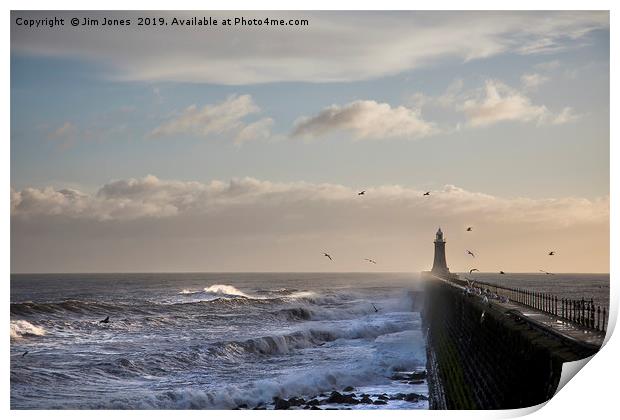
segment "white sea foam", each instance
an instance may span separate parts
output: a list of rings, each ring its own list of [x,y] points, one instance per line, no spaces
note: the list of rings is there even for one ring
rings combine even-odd
[[[391,381],[389,377],[394,369],[418,369],[424,367],[424,341],[417,331],[408,330],[391,334],[382,342],[374,355],[369,357],[361,347],[359,352],[354,348],[350,348],[350,358],[343,360],[339,367],[332,367],[328,370],[320,369],[306,369],[295,371],[277,378],[257,380],[241,385],[228,385],[216,390],[196,388],[177,389],[157,394],[150,393],[141,398],[131,400],[120,396],[112,399],[109,408],[178,409],[232,409],[244,403],[250,407],[271,402],[274,397],[288,398],[301,396],[307,398],[352,386],[368,392],[374,389],[377,392],[411,392],[411,386]],[[425,403],[417,404],[406,403],[401,401],[398,408],[422,408]],[[426,393],[421,387],[418,392]],[[280,343],[285,349],[286,344]]]
[[[237,296],[246,297],[250,297],[250,296],[240,291],[236,288],[232,286],[228,285],[217,284],[204,288],[204,292],[220,295]]]
[[[13,339],[21,338],[27,336],[42,336],[46,333],[44,329],[40,327],[36,326],[25,320],[12,320],[10,324],[10,337]]]

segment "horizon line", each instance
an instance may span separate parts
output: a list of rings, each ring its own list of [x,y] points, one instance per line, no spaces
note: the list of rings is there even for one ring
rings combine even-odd
[[[93,272],[83,271],[51,272],[45,272],[41,271],[35,272],[11,272],[10,275],[28,275],[45,274],[49,275],[78,274],[168,274],[288,274],[381,274],[414,274],[431,270],[421,270],[419,271],[91,271]],[[556,271],[552,274],[610,274],[610,272],[582,271]],[[521,271],[510,271],[505,274],[544,274],[539,272]],[[467,271],[456,271],[452,274],[471,274]],[[497,272],[490,272],[482,271],[477,274],[500,274]]]

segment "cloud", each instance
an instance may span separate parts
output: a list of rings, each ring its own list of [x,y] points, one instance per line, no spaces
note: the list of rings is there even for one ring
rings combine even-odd
[[[548,81],[549,77],[536,73],[532,73],[530,74],[525,74],[521,76],[521,82],[523,87],[527,90],[536,90],[540,86]]]
[[[559,114],[550,118],[550,123],[554,125],[561,125],[567,123],[574,122],[583,116],[579,114],[575,114],[573,109],[570,107],[565,107]]]
[[[100,64],[107,77],[118,80],[160,82],[197,82],[236,85],[294,81],[317,82],[343,82],[379,78],[429,66],[448,59],[459,62],[481,59],[501,54],[542,54],[582,46],[593,31],[609,29],[609,12],[427,12],[421,11],[401,12],[223,12],[211,11],[205,14],[220,20],[242,16],[250,18],[308,19],[308,26],[257,26],[167,27],[165,31],[153,31],[145,38],[142,28],[134,26],[138,16],[169,19],[193,17],[196,12],[58,12],[12,12],[11,47],[13,53],[38,56],[73,58]],[[50,31],[32,31],[16,25],[15,18],[26,15],[30,18],[61,17],[130,18],[133,26],[120,29],[101,27],[96,31],[81,27],[60,27]]]
[[[422,197],[423,190],[396,185],[365,186],[366,194],[360,197],[356,188],[332,183],[273,182],[248,178],[206,182],[177,181],[149,177],[119,180],[104,185],[92,194],[73,189],[31,188],[11,191],[11,254],[13,271],[77,272],[124,271],[357,271],[368,269],[362,258],[373,258],[379,262],[377,269],[385,271],[407,271],[427,269],[432,261],[432,239],[438,224],[447,232],[449,265],[453,270],[468,269],[470,262],[464,250],[474,247],[478,255],[476,267],[484,271],[513,270],[536,271],[551,263],[546,256],[547,246],[559,250],[556,261],[564,271],[603,271],[608,270],[609,196],[592,199],[574,197],[539,199],[496,196],[448,185],[433,191],[430,197]],[[321,256],[326,249],[335,256],[335,264],[326,267]],[[474,234],[465,233],[465,227],[474,225]]]
[[[357,189],[337,184],[316,184],[303,182],[277,183],[249,178],[236,179],[226,182],[215,180],[209,183],[162,180],[152,175],[143,178],[120,180],[103,185],[95,194],[87,194],[73,189],[35,188],[26,188],[20,191],[11,190],[11,208],[13,217],[26,218],[45,216],[60,216],[78,219],[106,221],[119,221],[146,218],[162,218],[177,217],[188,214],[208,214],[214,211],[227,211],[234,208],[245,208],[251,212],[258,208],[271,208],[283,215],[295,208],[299,210],[317,203],[323,203],[333,208],[338,207],[345,219],[347,213],[365,212],[370,209],[378,211],[393,209],[427,217],[431,215],[448,216],[468,214],[504,222],[549,223],[556,226],[567,226],[577,223],[586,223],[604,220],[609,212],[607,199],[594,201],[578,198],[547,199],[503,198],[477,192],[471,192],[450,184],[432,193],[432,200],[422,195],[422,190],[395,185],[386,185],[366,188],[367,196],[360,208],[351,208],[352,203],[357,199]]]
[[[250,123],[244,122],[247,117],[260,112],[260,108],[255,103],[250,95],[231,95],[221,103],[209,105],[199,108],[195,105],[189,106],[178,115],[165,122],[151,131],[150,136],[154,137],[171,136],[181,134],[186,134],[204,137],[210,137],[216,135],[230,135],[236,144],[240,144],[246,141],[269,137],[271,133],[270,129],[273,123],[272,118],[264,118]]]
[[[539,63],[534,66],[537,69],[541,71],[548,72],[552,71],[560,67],[561,64],[559,60],[550,60],[552,61],[547,61]]]
[[[359,100],[347,104],[343,106],[333,105],[324,109],[314,116],[310,117],[303,117],[296,122],[292,133],[293,137],[317,137],[329,134],[336,131],[348,131],[355,139],[417,138],[424,137],[434,133],[436,129],[433,124],[424,120],[421,116],[419,110],[401,106],[393,107],[386,103],[381,103],[371,100]]]
[[[60,147],[65,148],[69,147],[74,144],[79,131],[76,125],[68,121],[58,127],[48,134],[48,139],[52,140],[57,141]]]
[[[516,121],[525,122],[534,121],[539,123],[544,121],[548,118],[550,113],[546,106],[533,104],[529,98],[515,89],[501,82],[493,80],[488,80],[484,88],[475,93],[473,98],[465,100],[461,107],[468,120],[469,125],[475,127],[479,127],[491,125],[499,122],[510,121]]]

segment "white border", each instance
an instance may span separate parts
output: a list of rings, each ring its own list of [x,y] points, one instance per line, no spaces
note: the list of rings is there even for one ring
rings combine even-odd
[[[580,1],[570,0],[560,2],[547,0],[505,0],[501,2],[485,0],[471,0],[467,2],[452,0],[416,1],[384,0],[380,2],[360,1],[350,4],[336,0],[302,0],[294,2],[278,0],[251,1],[247,0],[230,0],[225,2],[186,0],[178,0],[172,3],[159,0],[145,1],[112,0],[106,1],[97,0],[86,3],[73,0],[20,2],[9,0],[5,16],[2,49],[5,64],[2,68],[4,83],[2,87],[3,96],[1,117],[3,121],[4,134],[2,144],[3,151],[2,190],[6,201],[1,211],[0,233],[3,239],[1,259],[4,276],[2,283],[3,297],[2,301],[4,325],[9,326],[10,223],[9,193],[10,183],[10,131],[10,79],[9,74],[10,58],[10,37],[9,10],[55,9],[60,10],[166,10],[174,6],[173,10],[344,10],[354,6],[354,10],[406,10],[414,8],[418,10],[610,10],[611,36],[611,75],[615,74],[613,69],[617,69],[617,39],[615,25],[618,20],[613,6],[619,2],[599,0]],[[617,383],[620,379],[617,356],[620,348],[617,337],[612,337],[605,346],[579,374],[572,380],[542,409],[532,414],[532,419],[549,417],[565,419],[607,419],[615,410]],[[506,418],[520,416],[535,410],[529,409],[509,411],[393,411],[367,412],[357,410],[319,413],[306,411],[295,412],[296,416],[303,417],[330,416],[366,418],[379,416],[394,418],[427,417],[462,418]],[[92,418],[107,419],[110,415],[136,418],[163,419],[172,413],[161,411],[128,411],[122,412],[96,411],[13,411],[8,414],[15,418],[77,419],[87,415]],[[617,281],[615,277],[618,267],[618,229],[617,217],[611,217],[611,226],[611,318],[614,325],[618,311]],[[240,418],[244,416],[255,416],[260,418],[290,416],[292,412],[236,411],[225,411],[217,412],[194,411],[174,414],[197,418],[207,416],[216,416],[224,418]],[[618,146],[611,141],[610,159],[611,183],[611,215],[618,211],[618,169],[614,166],[618,163]],[[10,345],[7,337],[5,346],[1,350],[0,360],[4,361],[5,370],[2,382],[3,408],[8,411],[10,389],[9,356]],[[612,76],[611,83],[611,116],[615,115],[617,94],[616,85]],[[615,120],[611,118],[611,137],[615,135]]]

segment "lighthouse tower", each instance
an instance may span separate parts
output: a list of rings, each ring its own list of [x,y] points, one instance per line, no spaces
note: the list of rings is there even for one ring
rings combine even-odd
[[[450,274],[449,270],[446,263],[445,248],[445,242],[441,228],[439,228],[436,234],[436,238],[434,242],[435,246],[434,260],[433,265],[431,272],[437,275],[446,275]]]

